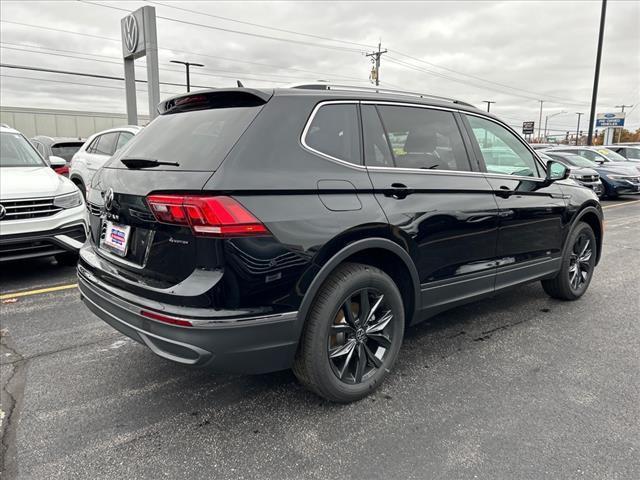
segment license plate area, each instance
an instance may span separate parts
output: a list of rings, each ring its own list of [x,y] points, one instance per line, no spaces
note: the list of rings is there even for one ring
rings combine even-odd
[[[104,236],[101,236],[100,245],[101,248],[121,257],[126,257],[128,250],[129,239],[131,232],[131,227],[127,225],[122,225],[106,220],[104,227]]]

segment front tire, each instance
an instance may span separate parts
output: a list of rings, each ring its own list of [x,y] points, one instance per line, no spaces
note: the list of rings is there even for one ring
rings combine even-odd
[[[546,293],[552,297],[563,300],[575,300],[581,297],[586,291],[592,278],[596,259],[596,239],[593,230],[587,223],[579,222],[569,236],[567,243],[567,247],[562,260],[561,269],[553,279],[545,280],[541,282]]]
[[[391,278],[380,269],[363,264],[345,263],[336,269],[324,283],[315,299],[306,322],[293,370],[300,382],[312,391],[330,401],[346,403],[361,399],[378,388],[395,362],[403,339],[405,318],[403,302],[398,288]]]

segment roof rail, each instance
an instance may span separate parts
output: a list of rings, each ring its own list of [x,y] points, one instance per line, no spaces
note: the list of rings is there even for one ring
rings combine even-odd
[[[306,83],[289,86],[289,88],[301,89],[320,90],[349,91],[357,91],[392,94],[439,100],[462,105],[469,107],[478,108],[471,104],[456,99],[423,93],[377,87],[367,87],[321,83]]]

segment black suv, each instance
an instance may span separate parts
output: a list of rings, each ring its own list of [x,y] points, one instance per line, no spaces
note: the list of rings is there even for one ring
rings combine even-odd
[[[87,195],[92,235],[81,250],[78,273],[81,294],[90,310],[121,332],[174,362],[228,372],[259,373],[292,368],[301,382],[324,398],[341,402],[358,400],[379,386],[397,357],[405,328],[453,306],[492,295],[515,285],[540,280],[549,296],[574,301],[586,292],[602,249],[602,211],[595,193],[569,180],[564,165],[550,161],[545,166],[526,142],[496,117],[457,100],[399,92],[309,85],[279,90],[227,89],[195,92],[167,100],[159,106],[160,115],[98,172]]]

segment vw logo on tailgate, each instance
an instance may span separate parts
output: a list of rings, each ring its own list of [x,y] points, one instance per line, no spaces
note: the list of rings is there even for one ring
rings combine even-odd
[[[5,217],[6,213],[6,209],[1,203],[0,206],[0,220],[1,220]]]
[[[112,188],[109,188],[105,195],[104,200],[104,206],[105,212],[110,212],[113,207],[114,197],[114,192]]]

